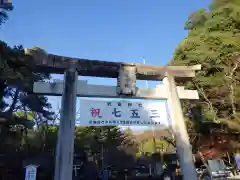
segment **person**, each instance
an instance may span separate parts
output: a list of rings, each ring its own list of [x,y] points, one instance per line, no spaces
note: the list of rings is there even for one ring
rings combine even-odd
[[[176,176],[177,162],[178,161],[174,160],[172,162],[167,165],[167,167],[173,179],[175,179]]]
[[[94,162],[89,161],[87,162],[83,165],[84,178],[88,180],[96,180],[98,176],[98,172],[96,166]]]
[[[103,172],[102,180],[108,180],[109,178],[109,176],[108,169],[104,169]]]

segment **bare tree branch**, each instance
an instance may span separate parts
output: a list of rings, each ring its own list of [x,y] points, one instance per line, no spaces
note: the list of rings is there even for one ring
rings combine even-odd
[[[198,83],[193,79],[192,81],[194,85],[197,89],[201,96],[204,98],[205,102],[206,103],[207,103],[209,110],[214,113],[214,119],[212,120],[216,121],[216,113],[217,115],[216,111],[213,106],[212,103],[208,98],[203,89],[204,88],[199,87]]]
[[[19,93],[20,93],[19,89],[16,89],[15,93],[14,94],[12,103],[10,107],[7,111],[7,112],[11,113],[9,112],[13,112],[18,101]]]
[[[229,84],[230,94],[229,96],[231,103],[233,116],[237,117],[236,116],[237,112],[236,110],[235,101],[234,90],[235,92],[234,85],[234,74],[239,67],[240,61],[240,59],[238,58],[236,63],[234,65],[232,69],[229,74],[229,76],[227,76],[230,80],[230,86]]]

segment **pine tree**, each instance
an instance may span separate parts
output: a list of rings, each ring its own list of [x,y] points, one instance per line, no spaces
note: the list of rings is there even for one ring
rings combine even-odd
[[[174,54],[171,64],[174,65],[185,65],[202,64],[202,71],[198,72],[196,78],[186,84],[185,85],[191,88],[197,89],[200,95],[200,103],[203,108],[205,120],[226,123],[231,128],[240,131],[240,0],[214,0],[208,9],[202,9],[191,14],[188,19],[185,25],[185,29],[189,32],[187,37],[178,45]]]

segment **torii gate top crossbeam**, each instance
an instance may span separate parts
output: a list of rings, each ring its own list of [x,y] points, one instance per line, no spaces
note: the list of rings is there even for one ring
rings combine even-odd
[[[50,73],[63,74],[66,68],[70,66],[71,64],[75,63],[78,72],[80,76],[106,77],[107,78],[117,78],[120,67],[123,64],[128,64],[130,63],[112,62],[96,60],[91,60],[83,59],[68,57],[60,56],[52,54],[48,54],[32,49],[25,49],[26,58],[24,62],[31,66],[38,72],[45,72]],[[140,64],[131,64],[136,66],[137,70],[137,79],[142,80],[151,80],[155,81],[158,80],[162,80],[165,76],[166,71],[170,72],[176,79],[182,81],[187,80],[195,76],[195,71],[201,69],[201,65],[189,66],[152,66]],[[32,56],[34,60],[26,61],[28,55]],[[22,62],[17,62],[20,63]]]

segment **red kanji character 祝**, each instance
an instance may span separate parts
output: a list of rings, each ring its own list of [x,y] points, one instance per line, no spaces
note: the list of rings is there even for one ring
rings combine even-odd
[[[91,116],[94,117],[101,117],[100,114],[100,109],[98,108],[93,108],[89,111],[91,111]]]

